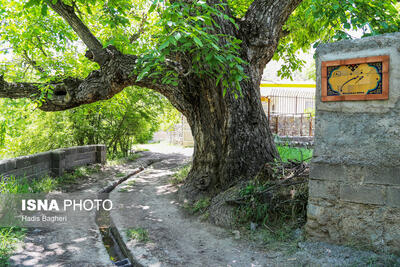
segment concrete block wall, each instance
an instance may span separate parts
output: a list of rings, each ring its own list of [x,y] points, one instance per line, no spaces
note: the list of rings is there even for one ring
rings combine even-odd
[[[100,163],[104,164],[106,160],[106,149],[105,145],[89,145],[85,146],[82,146],[59,149],[42,153],[3,160],[0,161],[0,179],[3,177],[13,176],[18,177],[35,178],[42,177],[46,175],[55,176],[60,176],[67,170],[71,170],[79,166],[96,163]]]
[[[338,243],[364,246],[381,251],[400,253],[400,64],[400,33],[395,33],[366,38],[359,40],[344,41],[320,46],[316,52],[317,85],[316,108],[316,119],[314,145],[314,153],[311,166],[309,189],[308,217],[306,227],[307,235],[313,239]],[[390,55],[389,80],[389,100],[321,102],[321,61],[357,58],[382,55]]]
[[[287,145],[291,147],[295,147],[312,148],[314,143],[314,137],[312,136],[275,136],[275,137],[274,141],[276,145]]]

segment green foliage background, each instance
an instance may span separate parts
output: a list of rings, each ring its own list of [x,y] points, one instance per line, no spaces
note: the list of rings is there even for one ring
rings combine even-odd
[[[37,109],[35,104],[23,99],[19,100],[0,99],[0,157],[5,158],[31,154],[58,148],[78,145],[95,144],[106,144],[111,157],[127,156],[134,144],[146,142],[151,139],[154,132],[160,128],[165,129],[172,126],[178,117],[178,113],[164,97],[159,94],[147,89],[131,87],[125,90],[111,99],[79,107],[72,110],[57,112],[44,112]]]

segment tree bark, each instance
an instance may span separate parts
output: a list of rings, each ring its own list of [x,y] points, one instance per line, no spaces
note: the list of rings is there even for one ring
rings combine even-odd
[[[199,86],[195,88],[196,95],[192,99],[192,108],[184,112],[192,131],[194,139],[194,151],[192,168],[185,183],[180,190],[181,198],[194,200],[204,196],[212,196],[228,188],[240,180],[244,180],[254,177],[263,165],[267,162],[272,161],[279,156],[275,147],[266,116],[261,104],[258,84],[248,81],[242,84],[243,96],[236,99],[232,94],[222,95],[222,89],[217,87],[210,81],[199,81]]]

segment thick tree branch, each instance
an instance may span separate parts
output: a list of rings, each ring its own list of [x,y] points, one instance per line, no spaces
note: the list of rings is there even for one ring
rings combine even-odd
[[[58,0],[55,4],[52,0],[47,1],[48,5],[68,23],[79,37],[85,44],[89,49],[88,53],[85,54],[89,59],[95,61],[101,65],[107,60],[101,52],[103,51],[103,47],[101,43],[92,33],[88,28],[75,13],[73,6],[70,6],[63,3],[62,0]]]
[[[296,7],[303,1],[301,0],[282,0],[278,1],[274,0],[255,0],[250,6],[244,18],[244,22],[252,31],[250,40],[252,41],[252,45],[259,46],[268,45],[270,39],[281,36],[282,27]]]
[[[137,57],[133,55],[125,55],[120,52],[113,46],[109,46],[101,51],[108,59],[99,70],[92,71],[85,79],[68,78],[61,81],[47,84],[31,83],[8,83],[0,75],[0,97],[9,98],[25,98],[37,99],[41,92],[40,87],[47,86],[53,91],[53,95],[51,99],[47,99],[39,108],[46,111],[55,111],[64,110],[101,100],[109,99],[121,91],[126,87],[135,85],[152,89],[159,92],[167,97],[178,109],[182,111],[187,108],[188,102],[183,94],[179,93],[179,88],[162,84],[159,80],[145,78],[137,82],[137,76],[133,73],[137,63]]]
[[[0,97],[5,98],[10,98],[14,99],[21,98],[29,97],[40,92],[38,89],[39,84],[29,83],[9,83],[5,81],[3,76],[1,74],[0,77]]]
[[[249,61],[253,64],[257,64],[260,68],[264,68],[265,64],[271,59],[279,42],[279,39],[286,34],[282,29],[283,26],[286,22],[290,15],[294,10],[303,0],[254,0],[254,1],[249,8],[243,20],[240,24],[241,34],[247,46],[251,48],[252,52],[248,56]]]

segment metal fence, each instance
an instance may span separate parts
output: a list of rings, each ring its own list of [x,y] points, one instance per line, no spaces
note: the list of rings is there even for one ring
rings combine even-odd
[[[293,114],[312,113],[315,109],[315,101],[314,97],[290,96],[263,96],[262,101],[263,107],[266,114],[274,113],[275,114]]]
[[[263,108],[268,118],[270,127],[273,133],[282,136],[314,136],[314,120],[315,100],[314,96],[308,93],[301,95],[302,92],[285,92],[289,95],[280,95],[272,94],[275,92],[270,92],[271,95],[261,97]]]
[[[276,134],[280,136],[314,136],[314,125],[315,124],[314,117],[311,113],[285,114],[278,114],[274,113],[268,115],[270,130],[271,128],[272,133]]]

